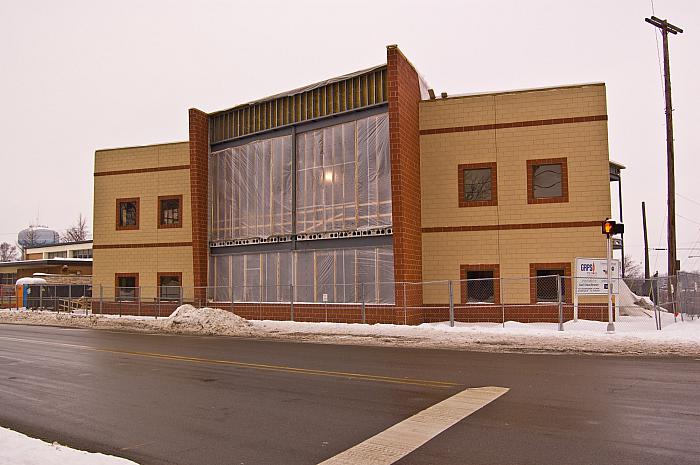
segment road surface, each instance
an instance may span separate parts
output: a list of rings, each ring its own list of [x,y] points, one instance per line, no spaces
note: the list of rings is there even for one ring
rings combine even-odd
[[[403,465],[470,464],[692,464],[700,458],[700,361],[690,358],[649,359],[579,355],[530,355],[313,344],[241,338],[176,336],[0,324],[0,426],[76,448],[122,456],[145,465],[184,464],[318,464],[468,388],[491,386],[507,388],[507,392],[394,463]]]

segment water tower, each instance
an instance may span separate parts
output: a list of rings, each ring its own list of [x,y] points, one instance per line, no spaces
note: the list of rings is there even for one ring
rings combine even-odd
[[[31,226],[19,232],[17,241],[20,246],[25,249],[28,248],[55,244],[59,243],[59,233],[45,226]]]

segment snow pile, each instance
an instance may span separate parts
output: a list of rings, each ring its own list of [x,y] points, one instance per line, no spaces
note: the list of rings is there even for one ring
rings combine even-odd
[[[129,460],[107,455],[76,450],[56,443],[51,444],[8,429],[0,428],[0,464],[25,465],[139,465]]]
[[[248,321],[233,313],[225,310],[212,308],[196,308],[191,305],[187,304],[179,307],[168,318],[163,321],[163,325],[166,330],[175,331],[195,332],[207,335],[236,335],[250,331],[251,325]]]
[[[522,323],[509,321],[502,325],[498,323],[457,323],[451,328],[447,322],[422,324],[417,326],[382,324],[311,323],[284,321],[248,321],[226,310],[210,308],[195,308],[190,305],[182,305],[168,318],[138,317],[124,317],[101,315],[85,316],[35,311],[0,310],[0,323],[32,324],[176,334],[242,336],[255,336],[321,343],[377,345],[481,351],[516,352],[573,352],[636,355],[683,355],[700,356],[700,319],[682,321],[667,312],[661,312],[662,331],[657,331],[654,316],[621,316],[615,324],[616,332],[608,335],[606,322],[581,320],[565,322],[563,331],[557,331],[557,323]]]

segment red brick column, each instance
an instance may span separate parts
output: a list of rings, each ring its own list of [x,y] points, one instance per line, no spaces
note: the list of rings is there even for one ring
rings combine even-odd
[[[420,282],[422,278],[421,199],[420,174],[419,103],[421,99],[418,74],[396,45],[389,45],[387,49],[387,82],[389,117],[389,130],[391,166],[393,232],[394,246],[394,273],[396,282]],[[396,323],[418,324],[423,321],[422,309],[410,309],[404,318],[404,304],[408,307],[417,307],[422,305],[422,287],[418,285],[407,286],[405,292],[402,285],[396,287]]]
[[[191,197],[193,273],[195,287],[202,287],[207,286],[208,256],[208,167],[209,141],[208,114],[196,109],[189,109],[189,140]],[[205,289],[197,289],[194,294],[195,300],[203,300],[205,296]]]

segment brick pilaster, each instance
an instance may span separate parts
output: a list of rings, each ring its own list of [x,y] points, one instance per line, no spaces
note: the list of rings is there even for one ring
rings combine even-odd
[[[192,221],[192,243],[194,287],[207,287],[208,255],[208,172],[209,137],[208,114],[196,109],[189,109],[189,140],[190,162],[191,199]],[[206,294],[204,290],[197,290],[195,294],[195,299],[201,299]]]
[[[396,45],[389,45],[387,49],[387,82],[389,117],[389,133],[391,164],[392,204],[394,251],[394,272],[396,282],[422,282],[421,196],[420,181],[420,149],[419,116],[420,88],[418,74]],[[411,309],[422,305],[422,285],[409,285],[404,292],[403,286],[398,285],[396,289],[396,322],[414,324],[422,322],[423,318],[422,312],[419,308]],[[404,319],[404,306],[410,309]]]

